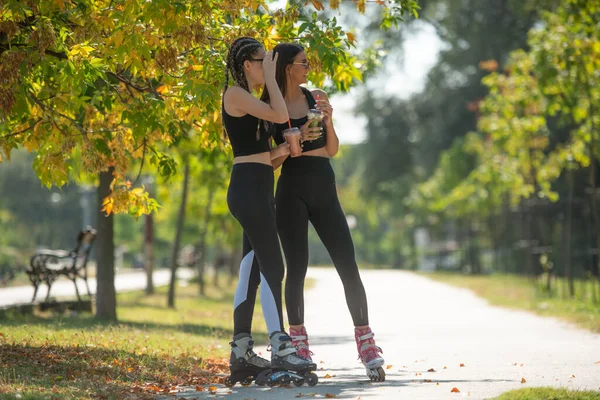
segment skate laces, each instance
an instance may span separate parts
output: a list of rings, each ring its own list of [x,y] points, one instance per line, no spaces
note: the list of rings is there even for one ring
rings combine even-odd
[[[304,359],[311,360],[311,356],[315,354],[309,349],[308,337],[304,326],[301,330],[297,330],[290,328],[290,335],[292,339],[292,346],[297,348],[297,354]]]
[[[355,338],[357,343],[357,347],[359,355],[358,359],[361,359],[365,362],[369,362],[375,359],[381,357],[379,353],[383,353],[382,349],[375,344],[374,338],[374,333],[369,329],[363,331],[355,331]]]

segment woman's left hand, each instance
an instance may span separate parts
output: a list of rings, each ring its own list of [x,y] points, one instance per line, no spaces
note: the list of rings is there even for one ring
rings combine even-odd
[[[318,100],[317,101],[317,108],[318,108],[322,111],[323,115],[323,122],[326,124],[330,124],[332,121],[332,116],[333,108],[330,103],[326,100],[322,100],[320,99]]]

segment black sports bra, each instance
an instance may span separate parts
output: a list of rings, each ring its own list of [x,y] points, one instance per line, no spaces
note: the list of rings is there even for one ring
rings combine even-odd
[[[305,141],[303,144],[303,152],[305,152],[325,147],[326,143],[326,129],[323,125],[323,133],[321,137],[312,141]],[[287,123],[282,124],[274,123],[273,138],[278,145],[283,143],[285,140],[283,137],[283,131],[289,127]],[[308,89],[301,87],[302,90],[307,100],[310,109],[315,109],[316,102],[312,94]],[[301,128],[308,120],[308,116],[297,119],[290,119],[291,126]]]
[[[223,123],[232,146],[234,157],[251,155],[270,151],[269,133],[265,127],[264,121],[260,120],[256,117],[249,114],[239,117],[229,115],[222,105],[222,115]]]

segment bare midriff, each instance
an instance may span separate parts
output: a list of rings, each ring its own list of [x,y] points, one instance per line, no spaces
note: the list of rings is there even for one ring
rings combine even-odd
[[[302,156],[316,156],[321,157],[330,158],[325,148],[326,147],[323,147],[305,152],[302,153]]]
[[[234,158],[233,164],[248,163],[260,163],[268,165],[272,165],[270,152],[265,152],[244,156],[239,156]]]

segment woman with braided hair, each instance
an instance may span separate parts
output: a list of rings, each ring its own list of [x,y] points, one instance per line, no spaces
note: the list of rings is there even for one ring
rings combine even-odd
[[[223,95],[222,114],[223,123],[233,149],[234,159],[227,199],[230,211],[244,229],[243,252],[239,280],[234,299],[234,334],[230,359],[231,374],[226,383],[232,385],[239,381],[247,385],[262,372],[264,377],[276,377],[280,381],[293,380],[301,385],[306,375],[310,383],[316,383],[316,375],[309,372],[316,369],[316,364],[298,356],[289,336],[284,332],[282,313],[282,284],[284,269],[275,220],[274,181],[272,159],[289,154],[289,147],[284,144],[271,150],[269,133],[262,121],[282,123],[288,120],[287,108],[275,79],[275,68],[278,55],[266,51],[257,40],[247,37],[240,37],[232,43],[227,54],[225,91]],[[254,353],[251,327],[256,295],[259,284],[261,289],[261,303],[269,334],[271,349],[271,363]],[[262,86],[270,93],[270,104],[265,103],[253,96],[251,91]],[[235,84],[229,87],[230,74]],[[281,371],[271,374],[271,369]],[[300,372],[295,374],[288,371]]]

